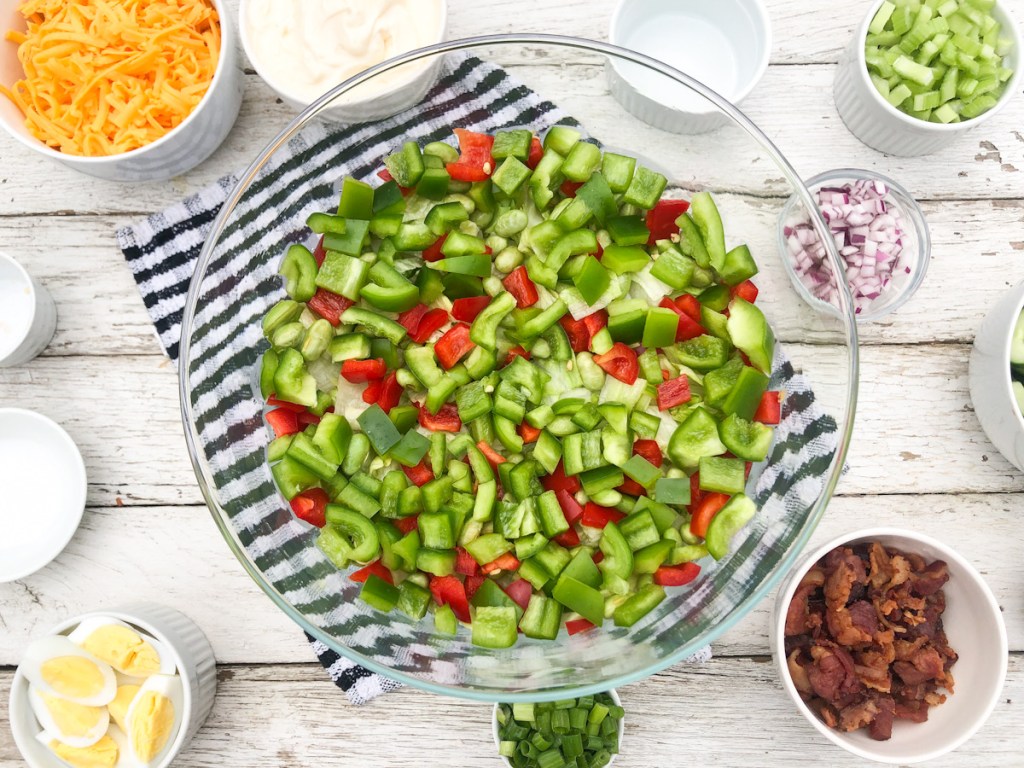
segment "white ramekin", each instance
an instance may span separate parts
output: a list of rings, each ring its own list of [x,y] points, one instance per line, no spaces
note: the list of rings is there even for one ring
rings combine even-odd
[[[684,65],[676,68],[707,85],[735,105],[746,97],[763,76],[769,63],[772,36],[770,18],[762,0],[619,0],[610,21],[609,42],[634,50],[673,66],[680,61],[678,52],[687,46],[708,45],[708,41],[686,39],[688,30],[712,30],[732,43],[738,71],[736,83],[727,87],[704,79],[700,71],[688,71]],[[611,93],[628,112],[654,127],[671,132],[685,134],[704,133],[726,125],[731,120],[713,104],[694,94],[685,108],[673,103],[673,90],[682,98],[688,95],[687,87],[639,65],[609,60],[605,67]],[[713,51],[701,58],[713,66],[722,66]],[[653,36],[647,33],[653,28],[669,30],[671,35]]]
[[[216,665],[212,648],[205,636],[195,623],[178,611],[153,603],[140,603],[119,608],[88,613],[65,620],[53,628],[49,634],[67,634],[85,619],[98,616],[116,618],[151,635],[171,651],[183,684],[183,707],[182,724],[165,756],[151,768],[167,768],[185,748],[206,720],[214,703],[217,682]],[[36,739],[39,728],[28,699],[29,683],[19,669],[13,678],[9,703],[10,723],[16,744],[30,768],[68,768],[65,764]]]
[[[1011,338],[1017,319],[1024,308],[1024,280],[1003,295],[987,315],[975,338],[969,365],[969,385],[972,403],[979,420],[989,438],[1005,458],[1019,469],[1024,470],[1024,420],[1013,394],[1010,372],[1010,354]]]
[[[154,142],[129,152],[103,157],[85,157],[66,154],[49,147],[30,133],[18,108],[6,97],[0,96],[0,126],[24,146],[79,172],[110,181],[125,182],[161,181],[186,172],[208,158],[224,140],[236,121],[242,99],[243,83],[237,48],[237,35],[233,16],[224,0],[210,0],[219,15],[221,32],[220,56],[213,79],[205,96],[182,123]],[[17,45],[0,44],[0,82],[9,85],[23,77],[23,70],[17,56]],[[25,29],[24,19],[17,10],[22,0],[0,0],[0,29]]]
[[[884,153],[900,156],[917,156],[932,153],[951,143],[1001,110],[1022,86],[1022,39],[1020,31],[1004,3],[998,3],[991,12],[1001,25],[1004,33],[1012,36],[1013,47],[1009,57],[1014,73],[994,107],[976,118],[959,123],[941,124],[924,121],[906,114],[889,104],[876,89],[870,79],[865,59],[865,42],[869,26],[879,8],[885,0],[874,0],[841,57],[834,81],[834,99],[839,114],[849,130],[863,143]]]
[[[57,317],[56,307],[47,289],[11,257],[0,251],[0,302],[5,291],[21,291],[28,295],[32,301],[24,303],[25,312],[19,312],[20,307],[13,302],[4,301],[0,309],[0,335],[7,336],[0,341],[0,368],[25,364],[33,359],[45,349],[55,333]]]

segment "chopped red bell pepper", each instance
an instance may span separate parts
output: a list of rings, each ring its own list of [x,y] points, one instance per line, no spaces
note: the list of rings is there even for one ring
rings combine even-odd
[[[418,528],[418,514],[406,517],[398,518],[393,521],[394,526],[404,535]]]
[[[393,181],[394,179],[387,167],[378,171],[376,175],[385,182]],[[403,196],[408,196],[414,192],[414,188],[398,186],[400,191]]]
[[[308,411],[303,411],[296,414],[296,417],[300,428],[303,428],[309,425],[314,425],[319,424],[321,420],[319,416]]]
[[[688,562],[675,566],[663,566],[658,568],[653,577],[653,582],[658,585],[663,586],[681,586],[690,583],[699,575],[701,568],[697,563],[692,562]]]
[[[479,574],[480,568],[474,557],[466,550],[462,547],[456,547],[456,559],[455,572],[467,576],[471,576]]]
[[[539,437],[541,430],[532,426],[525,421],[517,426],[517,432],[523,440],[524,444],[529,444],[535,442]]]
[[[456,324],[445,333],[434,345],[434,351],[441,365],[447,370],[452,368],[476,346],[470,338],[470,329],[468,325],[462,324]]]
[[[589,315],[585,316],[582,320],[586,328],[589,335],[588,345],[599,331],[607,326],[608,315],[606,310],[600,309]]]
[[[577,493],[581,487],[581,483],[577,475],[569,476],[565,475],[562,461],[560,460],[557,465],[554,472],[541,478],[541,483],[545,490],[552,490],[557,492],[561,490],[573,494]]]
[[[730,297],[735,298],[739,297],[750,303],[754,303],[758,295],[759,291],[754,283],[750,279],[730,288]]]
[[[271,394],[268,398],[267,405],[270,406],[283,408],[298,413],[306,412],[307,406],[278,399],[275,394]]]
[[[296,517],[321,529],[326,523],[325,513],[327,504],[331,502],[328,495],[322,488],[310,488],[298,494],[292,498],[290,505]]]
[[[641,456],[654,466],[660,468],[663,463],[663,455],[657,441],[652,439],[638,439],[634,442],[632,454]]]
[[[428,311],[421,320],[416,332],[409,335],[410,340],[416,343],[424,343],[437,331],[446,325],[449,319],[448,313],[444,309],[436,308]]]
[[[427,465],[424,459],[420,463],[412,467],[401,466],[401,468],[411,482],[418,486],[422,486],[435,478],[430,467]]]
[[[573,635],[593,629],[597,626],[585,619],[581,618],[577,619],[567,620],[565,624],[569,635]]]
[[[525,611],[527,609],[533,590],[532,585],[527,581],[523,579],[517,579],[504,588],[506,594]]]
[[[702,537],[706,537],[709,524],[718,511],[732,498],[726,494],[710,492],[705,494],[695,507],[691,502],[692,513],[690,529],[693,534]]]
[[[463,322],[472,323],[476,318],[491,302],[491,297],[484,295],[485,296],[468,297],[457,299],[452,304],[451,316],[456,320]]]
[[[464,584],[467,596],[470,600],[472,598],[488,577],[479,573],[479,575],[466,576]]]
[[[420,406],[418,421],[421,426],[431,431],[451,432],[456,433],[460,431],[462,424],[457,407],[454,403],[445,403],[436,414],[431,414],[427,408]]]
[[[364,383],[369,381],[383,378],[387,371],[387,366],[383,358],[364,360],[345,360],[341,367],[341,376],[351,383]]]
[[[510,551],[500,556],[493,561],[482,566],[482,571],[486,574],[491,574],[499,571],[506,571],[510,572],[515,571],[520,567],[520,561]]]
[[[676,342],[688,340],[707,333],[707,330],[669,298],[665,296],[659,304],[660,307],[671,309],[679,316],[679,322],[676,333]]]
[[[598,550],[593,553],[591,557],[592,561],[596,564],[600,564],[604,559],[604,553]]]
[[[503,366],[511,363],[516,356],[522,357],[526,360],[530,360],[531,356],[529,352],[521,346],[516,346],[510,349],[503,364]]]
[[[463,622],[470,622],[470,615],[468,598],[463,582],[453,575],[439,577],[432,575],[429,585],[430,591],[437,605],[449,605],[459,620]]]
[[[477,443],[478,449],[483,453],[492,467],[496,469],[497,465],[503,463],[507,460],[485,441],[481,441]]]
[[[635,351],[621,342],[615,342],[608,352],[595,356],[594,360],[606,373],[627,384],[631,385],[636,382],[639,372],[639,365]]]
[[[779,425],[781,418],[781,392],[777,391],[766,391],[763,394],[758,407],[752,420],[769,425]]]
[[[578,190],[583,184],[583,182],[577,182],[566,180],[562,182],[559,188],[562,194],[571,198],[575,197]]]
[[[542,143],[538,137],[534,136],[531,141],[529,153],[526,164],[531,170],[535,169],[543,156],[544,152]]]
[[[688,377],[685,375],[680,375],[679,377],[665,381],[657,386],[657,403],[659,410],[667,410],[687,402],[691,399],[691,395]]]
[[[340,315],[356,303],[345,297],[319,287],[307,304],[309,309],[330,322],[335,327],[341,324]]]
[[[285,408],[279,408],[265,413],[265,418],[267,422],[273,430],[276,437],[281,437],[299,432],[298,414],[293,410]]]
[[[460,156],[458,162],[446,164],[446,168],[451,178],[458,181],[478,182],[487,180],[495,168],[495,162],[491,155],[494,140],[494,136],[458,128],[453,129],[459,141]]]
[[[323,245],[325,236],[321,235],[315,248],[313,254],[319,269],[326,257],[326,250]]]
[[[627,516],[614,508],[604,507],[591,502],[586,503],[581,520],[582,525],[594,528],[603,528],[610,522],[618,522]]]
[[[645,222],[650,234],[647,245],[654,245],[657,240],[669,239],[671,235],[679,232],[679,228],[675,222],[679,217],[689,209],[689,203],[684,200],[672,200],[662,199],[653,208],[648,211]]]
[[[579,504],[574,495],[567,490],[561,489],[555,491],[557,501],[558,501],[566,521],[571,525],[578,521],[582,516],[584,511],[583,507]]]
[[[647,490],[637,482],[631,478],[626,477],[621,485],[614,489],[621,493],[633,496],[643,496],[647,495]]]
[[[395,583],[391,571],[382,564],[379,560],[375,560],[362,568],[355,571],[349,575],[349,579],[354,582],[361,583],[365,582],[370,575],[375,575],[392,585]]]
[[[441,249],[448,235],[447,233],[438,238],[434,243],[422,251],[422,256],[426,262],[435,262],[445,257],[441,250]]]
[[[570,345],[573,351],[578,354],[589,349],[591,340],[589,331],[583,320],[574,320],[570,314],[565,314],[559,319],[559,323],[567,335]]]
[[[503,284],[507,291],[515,297],[519,309],[526,308],[538,303],[539,298],[537,288],[529,276],[525,266],[519,265],[503,280]]]
[[[403,391],[401,384],[398,381],[396,372],[391,372],[382,381],[382,386],[377,403],[384,412],[387,413],[399,404]]]
[[[691,511],[697,507],[706,493],[700,488],[699,475],[699,471],[695,471],[690,477],[690,504],[688,505]]]
[[[579,545],[581,540],[578,533],[574,528],[571,528],[555,536],[552,540],[562,546],[570,549]]]
[[[701,305],[698,299],[694,296],[690,294],[682,294],[674,300],[678,308],[695,322],[700,323],[702,318],[701,313]]]
[[[409,334],[415,334],[423,318],[430,309],[424,304],[419,304],[406,311],[399,314],[397,319],[400,324],[405,327]]]
[[[362,396],[363,401],[369,404],[375,403],[379,400],[383,387],[383,380],[376,380],[374,381],[370,381],[364,390]]]

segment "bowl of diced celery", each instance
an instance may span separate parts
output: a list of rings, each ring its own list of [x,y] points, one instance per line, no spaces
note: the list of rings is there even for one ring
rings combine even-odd
[[[995,0],[879,0],[869,10],[843,57],[835,80],[835,95],[838,111],[852,132],[869,145],[894,155],[918,155],[935,151],[1000,110],[1021,87],[1021,34],[1006,5]]]

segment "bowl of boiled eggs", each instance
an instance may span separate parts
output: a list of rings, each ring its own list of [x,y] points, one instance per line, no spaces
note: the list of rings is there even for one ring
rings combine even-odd
[[[212,648],[198,627],[182,614],[164,607],[149,604],[98,613],[91,613],[67,620],[27,647],[13,680],[10,699],[10,719],[15,742],[30,768],[163,768],[170,764],[207,718],[215,697],[216,671]]]

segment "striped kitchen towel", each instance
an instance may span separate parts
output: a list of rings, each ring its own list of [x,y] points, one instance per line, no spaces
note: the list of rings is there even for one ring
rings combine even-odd
[[[575,123],[569,116],[494,65],[473,57],[450,55],[436,84],[421,104],[391,118],[372,124],[341,126],[313,122],[274,154],[272,172],[257,178],[258,194],[247,195],[238,217],[251,215],[255,222],[303,221],[307,212],[325,209],[337,191],[323,181],[323,167],[330,167],[360,179],[370,179],[379,168],[381,156],[405,137],[421,142],[448,139],[453,125],[489,132],[515,125],[528,125],[539,132],[556,123]],[[118,240],[167,355],[174,361],[178,356],[181,320],[187,291],[204,239],[225,200],[229,197],[239,176],[231,174],[168,209],[117,231]],[[813,469],[829,462],[836,448],[835,422],[818,411],[809,384],[782,359],[777,359],[773,387],[786,388],[788,395],[770,469],[756,481],[757,498],[771,514],[758,515],[760,525],[776,526],[756,544],[755,556],[764,546],[785,546],[796,534],[795,523],[785,523],[787,511],[816,498],[821,485],[814,482]],[[353,704],[361,704],[401,685],[361,667],[311,637],[310,646],[331,677]],[[273,258],[303,233],[281,231],[273,226],[252,227],[238,250],[261,263]],[[704,581],[715,594],[694,597],[714,605],[750,580],[765,577],[757,567],[743,569],[745,559],[737,561],[738,573],[721,568]],[[244,489],[247,504],[276,510],[282,506],[274,485],[267,481]],[[239,409],[245,416],[223,415],[240,434],[247,434],[253,419],[260,426],[259,403],[241,403]],[[210,460],[215,469],[232,474],[236,460],[230,440]],[[268,542],[242,538],[241,522],[231,519],[254,562],[267,555]],[[223,296],[242,290],[232,269],[224,269]],[[253,311],[224,319],[224,336],[237,331]],[[262,287],[261,300],[269,301],[281,290],[276,280]],[[263,465],[262,448],[257,445],[245,460]],[[710,658],[710,649],[704,648],[690,660],[703,661]],[[799,477],[794,498],[788,478]],[[218,370],[211,368],[202,375],[216,378]]]

